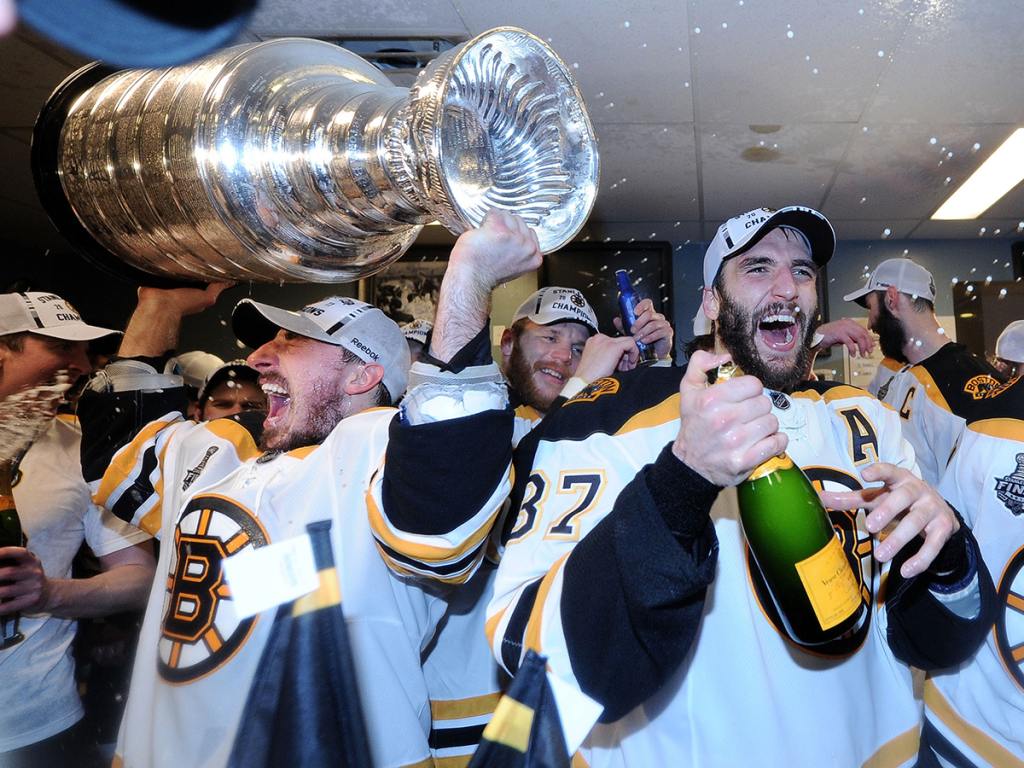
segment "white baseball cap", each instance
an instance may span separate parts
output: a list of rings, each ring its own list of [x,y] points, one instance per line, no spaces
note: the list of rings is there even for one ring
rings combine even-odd
[[[997,340],[995,350],[995,357],[1018,363],[1024,363],[1024,320],[1018,320],[1011,323],[1002,331]]]
[[[577,322],[586,326],[591,336],[598,333],[598,321],[593,309],[579,290],[565,287],[545,287],[535,292],[520,305],[513,315],[512,324],[524,318],[540,325],[549,325],[566,322]]]
[[[721,225],[710,243],[704,256],[703,273],[705,289],[711,287],[723,263],[728,259],[741,254],[753,247],[769,232],[775,228],[784,227],[795,231],[803,237],[815,263],[823,266],[834,255],[836,240],[834,229],[824,215],[813,209],[801,206],[787,206],[777,210],[765,207],[756,209],[731,218]]]
[[[417,342],[423,345],[426,345],[427,337],[433,327],[432,323],[426,320],[421,319],[417,319],[400,326],[403,336],[408,340]]]
[[[870,275],[862,288],[844,296],[844,301],[853,301],[866,308],[865,296],[872,291],[883,291],[892,285],[900,292],[919,298],[924,298],[934,303],[936,296],[934,279],[929,271],[912,260],[903,258],[893,258],[881,262]]]
[[[408,370],[411,364],[408,345],[397,324],[378,308],[352,298],[334,296],[306,306],[296,312],[245,299],[236,304],[232,316],[232,327],[237,338],[254,349],[271,340],[281,328],[305,337],[344,348],[365,362],[380,364],[384,369],[383,382],[394,402],[402,395],[406,388]]]
[[[86,324],[71,304],[56,294],[42,292],[0,293],[0,335],[25,332],[71,341],[87,341],[118,333],[114,330]]]
[[[196,390],[200,390],[215,371],[225,364],[224,360],[214,354],[203,351],[189,351],[171,358],[167,362],[164,368],[164,373],[181,376],[184,384]]]

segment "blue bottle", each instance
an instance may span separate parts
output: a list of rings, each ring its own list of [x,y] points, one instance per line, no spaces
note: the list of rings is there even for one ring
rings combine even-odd
[[[636,293],[626,270],[620,268],[615,274],[619,292],[619,299],[620,315],[623,325],[624,332],[628,334],[636,321],[635,308],[641,299]],[[649,365],[657,361],[657,356],[653,346],[637,341],[636,343],[639,350],[639,358],[638,365]]]

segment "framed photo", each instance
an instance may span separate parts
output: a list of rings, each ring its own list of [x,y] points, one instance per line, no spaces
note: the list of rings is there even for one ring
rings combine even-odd
[[[576,288],[582,292],[597,314],[602,332],[614,335],[615,330],[611,319],[619,314],[615,272],[619,269],[627,269],[639,298],[650,298],[658,311],[671,318],[672,283],[671,266],[671,244],[667,242],[650,241],[641,243],[614,242],[602,243],[573,243],[545,257],[540,276],[540,286],[560,286]]]
[[[447,264],[447,259],[450,247],[415,247],[384,270],[366,279],[365,284],[365,301],[378,307],[400,325],[419,319],[433,321],[441,283]]]

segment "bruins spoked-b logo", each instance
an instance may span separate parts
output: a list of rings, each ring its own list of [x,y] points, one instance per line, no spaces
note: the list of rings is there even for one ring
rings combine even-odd
[[[1024,547],[1021,547],[1010,559],[1000,578],[998,587],[999,611],[995,624],[995,637],[999,655],[1007,672],[1024,692]]]
[[[171,683],[188,683],[214,671],[230,659],[246,641],[256,621],[255,617],[240,619],[236,617],[222,566],[224,559],[249,547],[263,547],[269,542],[266,531],[251,512],[230,499],[217,495],[200,495],[190,500],[180,515],[174,534],[174,552],[167,578],[158,663],[159,675]]]
[[[1024,514],[1024,452],[1016,455],[1017,468],[1007,476],[995,479],[995,492],[999,501],[1003,503],[1010,512],[1017,516]]]

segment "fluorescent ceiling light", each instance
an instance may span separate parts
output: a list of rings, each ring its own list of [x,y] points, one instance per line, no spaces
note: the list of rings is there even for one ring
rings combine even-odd
[[[977,218],[1021,181],[1024,177],[1024,128],[1015,130],[946,201],[932,216],[932,220],[960,220]]]

